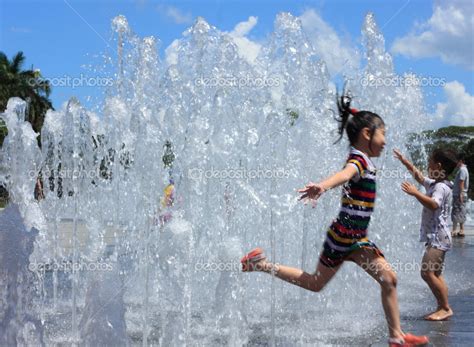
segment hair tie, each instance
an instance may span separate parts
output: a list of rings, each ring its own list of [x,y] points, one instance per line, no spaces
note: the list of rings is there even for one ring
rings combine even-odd
[[[353,108],[351,108],[350,111],[351,114],[354,115],[359,112],[357,109]]]

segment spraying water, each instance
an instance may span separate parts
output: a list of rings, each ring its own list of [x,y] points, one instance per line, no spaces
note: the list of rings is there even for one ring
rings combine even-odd
[[[324,239],[325,229],[337,212],[339,192],[331,192],[311,211],[296,203],[295,189],[312,180],[319,180],[343,166],[348,143],[334,146],[336,124],[330,111],[335,109],[335,92],[325,64],[305,36],[299,19],[286,12],[276,16],[274,32],[253,61],[243,58],[232,38],[200,18],[172,46],[171,62],[162,62],[157,53],[158,39],[136,37],[122,15],[112,21],[118,44],[116,82],[106,98],[100,115],[87,111],[73,97],[62,111],[48,111],[41,135],[42,147],[38,149],[32,128],[24,121],[25,103],[18,99],[11,99],[3,116],[10,131],[2,151],[3,165],[1,180],[7,184],[13,201],[28,227],[37,230],[31,255],[19,252],[13,275],[2,273],[9,286],[18,287],[18,276],[26,276],[40,289],[40,295],[25,293],[22,298],[33,308],[28,314],[18,309],[17,315],[46,343],[174,345],[214,344],[239,345],[317,343],[324,344],[380,327],[384,319],[379,299],[379,287],[365,274],[348,263],[323,293],[313,295],[262,275],[239,273],[238,259],[244,251],[257,245],[265,248],[271,260],[313,271]],[[388,152],[394,147],[404,148],[409,133],[420,128],[424,118],[422,94],[418,86],[373,86],[359,81],[397,77],[373,15],[368,14],[362,29],[366,64],[345,76],[358,108],[374,111],[383,117],[388,128]],[[403,178],[381,174],[379,180],[379,198],[369,232],[391,261],[418,261],[422,251],[416,241],[417,205],[397,190]],[[419,310],[423,286],[416,271],[399,271],[401,303],[407,302],[407,310]],[[43,180],[45,198],[38,202],[33,199],[34,185],[38,176]],[[376,162],[384,170],[397,167],[390,153]],[[163,191],[172,181],[174,192],[167,205],[161,204]],[[25,337],[25,332],[3,324],[1,333]],[[11,306],[4,295],[0,315],[11,314]],[[24,266],[30,262],[37,266],[32,270]],[[348,322],[348,315],[359,317]]]

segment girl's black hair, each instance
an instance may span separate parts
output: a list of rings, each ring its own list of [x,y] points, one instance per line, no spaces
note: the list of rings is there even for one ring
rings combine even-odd
[[[372,142],[376,129],[382,128],[386,125],[380,116],[370,111],[360,111],[353,109],[351,109],[350,104],[352,100],[351,96],[347,95],[344,88],[341,97],[337,92],[336,99],[339,117],[335,117],[339,124],[338,132],[340,136],[334,143],[338,143],[342,138],[345,129],[350,143],[352,146],[357,142],[358,136],[363,128],[368,128],[370,131],[369,149],[371,149]]]

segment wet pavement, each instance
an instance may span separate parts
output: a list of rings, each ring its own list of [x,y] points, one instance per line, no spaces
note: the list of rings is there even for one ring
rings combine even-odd
[[[431,338],[429,346],[474,346],[474,286],[468,289],[449,295],[449,301],[454,313],[450,320],[442,322],[431,322],[423,320],[421,317],[405,316],[401,316],[402,324],[404,330],[419,335],[427,335]],[[449,255],[449,262],[457,267],[461,267],[464,269],[471,269],[467,272],[473,276],[468,280],[472,283],[474,276],[474,227],[467,227],[465,238],[455,238],[453,248]],[[375,341],[365,341],[359,341],[360,345],[379,346],[387,346],[386,339]],[[357,342],[353,345],[359,345]]]

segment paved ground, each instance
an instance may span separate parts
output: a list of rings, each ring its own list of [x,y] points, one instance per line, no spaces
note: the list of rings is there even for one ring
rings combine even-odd
[[[449,321],[443,322],[429,322],[422,320],[415,320],[407,322],[412,328],[412,331],[420,333],[429,331],[429,335],[433,346],[474,346],[474,288],[470,288],[469,290],[450,296],[449,300],[455,314]],[[466,237],[462,238],[455,238],[451,257],[456,257],[459,265],[464,265],[464,268],[474,269],[474,227],[471,227],[466,230]]]
[[[455,314],[449,321],[441,322],[429,322],[417,317],[402,317],[402,325],[408,331],[418,334],[427,334],[431,341],[430,346],[442,347],[455,346],[463,346],[470,347],[474,346],[474,286],[467,290],[454,295],[450,295],[449,300]],[[451,261],[455,260],[456,266],[462,266],[466,269],[471,269],[470,272],[474,277],[474,226],[466,228],[466,238],[454,238],[454,246],[450,255]],[[386,346],[386,341],[378,341],[378,342],[366,345],[377,346]]]

